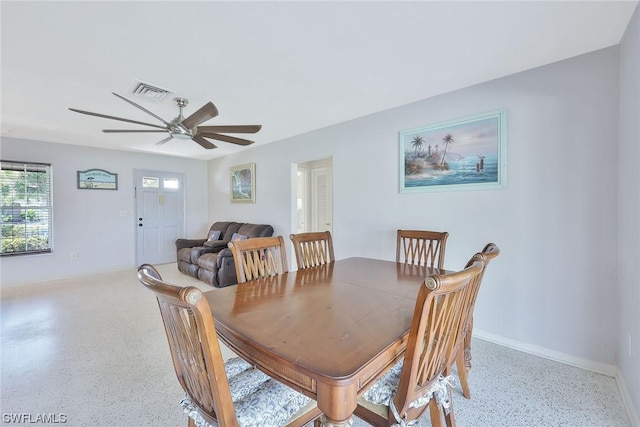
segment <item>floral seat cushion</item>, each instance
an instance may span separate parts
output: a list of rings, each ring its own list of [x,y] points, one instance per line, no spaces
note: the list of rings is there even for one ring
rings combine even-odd
[[[404,359],[403,358],[380,378],[362,395],[361,399],[372,404],[385,406],[389,407],[393,416],[400,425],[405,421],[401,419],[393,404],[393,400],[397,392],[402,372]],[[448,412],[450,405],[450,398],[448,386],[453,386],[455,382],[452,376],[445,377],[440,376],[433,384],[430,390],[421,397],[414,401],[409,406],[414,408],[418,408],[427,404],[431,398],[435,398],[437,402],[444,410]]]
[[[310,399],[268,376],[240,358],[231,358],[224,364],[239,425],[243,427],[275,427],[284,425],[291,417],[310,403]],[[197,427],[214,427],[203,418],[197,408],[192,402],[189,396],[185,396],[180,403],[187,415],[194,420]]]
[[[404,359],[401,359],[388,371],[371,386],[362,396],[363,399],[371,403],[379,405],[389,405],[390,400],[394,397],[397,391],[400,380]]]

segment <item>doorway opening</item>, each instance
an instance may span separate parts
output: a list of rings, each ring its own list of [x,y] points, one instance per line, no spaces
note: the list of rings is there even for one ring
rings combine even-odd
[[[292,171],[294,175],[292,180],[293,186],[293,217],[292,232],[296,233],[320,231],[332,231],[332,209],[333,205],[332,194],[332,170],[333,166],[332,157],[294,164]]]

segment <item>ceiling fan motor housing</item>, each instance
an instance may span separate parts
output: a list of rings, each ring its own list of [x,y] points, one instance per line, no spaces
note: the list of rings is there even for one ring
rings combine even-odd
[[[186,128],[182,123],[184,119],[183,114],[183,107],[187,106],[189,102],[186,98],[177,97],[173,99],[178,106],[180,110],[178,117],[174,118],[169,124],[168,130],[171,135],[176,138],[181,139],[190,139],[193,137],[193,133],[191,129]]]
[[[179,116],[175,118],[169,123],[168,130],[171,135],[176,138],[181,139],[191,139],[193,135],[193,132],[182,124],[184,118],[181,113]]]

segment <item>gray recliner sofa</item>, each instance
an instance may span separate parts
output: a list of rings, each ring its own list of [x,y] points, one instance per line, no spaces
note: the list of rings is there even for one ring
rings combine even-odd
[[[201,239],[176,239],[176,243],[178,269],[183,273],[195,277],[208,284],[217,287],[224,287],[237,284],[237,280],[233,255],[227,245],[233,236],[241,238],[269,237],[274,234],[272,225],[229,222],[216,222],[211,226],[208,236],[215,237],[215,233],[220,235],[214,239],[205,238]]]

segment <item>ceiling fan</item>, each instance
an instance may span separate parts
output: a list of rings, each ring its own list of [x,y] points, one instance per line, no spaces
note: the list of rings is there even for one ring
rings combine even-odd
[[[72,108],[68,109],[78,113],[158,128],[158,130],[146,130],[104,129],[104,133],[146,133],[165,132],[170,133],[168,137],[155,144],[161,145],[174,138],[181,139],[191,139],[206,149],[213,149],[218,147],[206,139],[213,139],[245,146],[253,143],[253,141],[226,135],[221,133],[256,133],[261,129],[262,125],[233,125],[211,126],[198,126],[202,123],[217,116],[219,111],[211,101],[207,103],[187,118],[183,118],[183,108],[189,104],[187,99],[178,97],[174,99],[180,110],[178,116],[168,122],[157,115],[138,104],[120,95],[114,93],[112,94],[159,120],[164,124],[164,126],[97,113]]]

